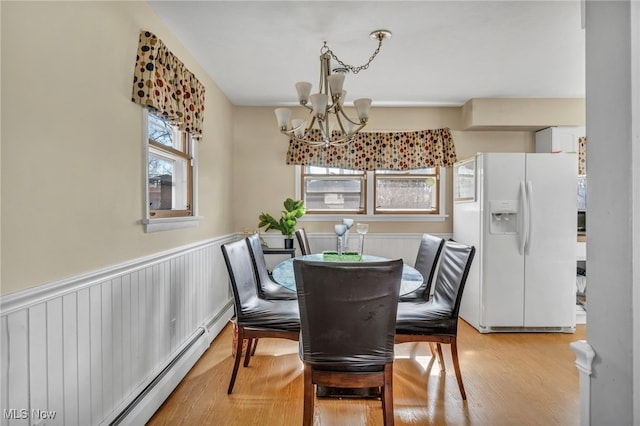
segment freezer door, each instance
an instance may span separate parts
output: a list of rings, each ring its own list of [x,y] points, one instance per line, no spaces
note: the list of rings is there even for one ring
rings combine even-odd
[[[525,251],[525,293],[524,322],[526,327],[575,327],[576,229],[576,213],[577,205],[576,196],[578,163],[576,154],[561,153],[563,154],[527,154],[526,159],[526,174],[528,195],[530,206],[530,220],[529,235]]]
[[[482,261],[481,310],[481,326],[486,327],[522,327],[524,319],[524,255],[520,253],[521,230],[519,226],[512,226],[514,221],[519,222],[523,215],[520,188],[525,179],[525,153],[488,153],[483,155],[484,159],[482,174],[483,190],[483,210],[482,219],[484,224],[482,236],[483,240],[482,251],[478,257]],[[509,223],[503,223],[508,215],[492,216],[491,209],[501,208],[505,205],[507,211],[517,208],[517,214],[510,214]],[[495,223],[491,226],[492,219]]]

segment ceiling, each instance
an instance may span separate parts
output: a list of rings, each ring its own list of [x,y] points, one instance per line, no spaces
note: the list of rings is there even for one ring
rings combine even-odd
[[[150,1],[150,4],[177,37],[199,62],[235,106],[295,105],[297,100],[294,84],[298,81],[310,81],[317,90],[320,50],[325,40],[336,55],[345,63],[356,66],[366,63],[378,44],[368,37],[373,30],[386,29],[393,32],[392,38],[384,42],[381,51],[367,70],[346,76],[347,104],[357,97],[371,97],[375,106],[460,106],[470,99],[487,97],[510,98],[534,97],[581,98],[585,96],[585,35],[581,25],[580,0],[526,1],[257,1]]]

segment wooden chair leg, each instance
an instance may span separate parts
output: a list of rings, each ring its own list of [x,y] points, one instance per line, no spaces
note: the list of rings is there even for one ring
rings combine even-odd
[[[244,367],[248,367],[251,355],[252,355],[252,348],[254,344],[254,339],[248,339],[248,342],[246,350],[245,357],[243,365]]]
[[[466,400],[466,394],[463,383],[460,370],[457,349],[457,343],[455,337],[451,344],[451,353],[455,372],[458,384],[461,394],[463,400]]]
[[[248,367],[250,359],[250,357],[254,357],[257,347],[257,346],[259,339],[257,338],[252,338],[254,339],[249,339],[249,341],[247,347],[247,352],[245,355],[245,360],[243,364],[244,367]]]
[[[312,380],[312,367],[308,365],[304,365],[304,396],[303,419],[303,426],[313,426],[315,397],[314,386]]]
[[[441,372],[445,372],[447,370],[446,369],[443,357],[442,348],[440,343],[436,343],[436,347],[438,358],[438,359],[440,366]]]
[[[392,364],[390,364],[385,366],[384,375],[384,384],[382,387],[382,405],[384,420],[384,426],[394,426],[393,392],[393,368]]]
[[[433,346],[435,344],[432,342],[430,342],[428,343],[431,354],[432,357],[436,357],[437,354],[436,353]]]
[[[239,368],[240,360],[242,357],[242,349],[244,340],[243,331],[243,327],[238,327],[238,336],[236,346],[236,350],[233,369],[228,389],[227,393],[231,394],[233,389],[238,370]]]

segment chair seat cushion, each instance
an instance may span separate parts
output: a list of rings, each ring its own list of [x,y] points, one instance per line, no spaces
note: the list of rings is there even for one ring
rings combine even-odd
[[[288,289],[272,281],[267,281],[262,283],[263,298],[269,300],[296,300],[297,296],[295,292]]]
[[[454,318],[450,307],[446,305],[438,303],[434,298],[428,301],[410,301],[400,302],[398,306],[396,328],[396,334],[430,334],[455,335],[457,328],[457,320]]]
[[[402,295],[399,296],[399,300],[402,301],[413,301],[424,302],[425,300],[425,296],[424,294],[427,288],[427,284],[423,283],[420,287],[413,291],[409,293]]]
[[[265,329],[281,330],[286,331],[300,331],[300,320],[298,304],[296,300],[265,300],[254,296],[249,302],[243,305],[242,313],[237,318],[238,324],[242,326],[253,326]]]

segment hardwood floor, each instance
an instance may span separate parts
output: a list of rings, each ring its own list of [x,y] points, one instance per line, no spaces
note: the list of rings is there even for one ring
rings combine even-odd
[[[396,360],[394,364],[394,409],[396,425],[579,425],[578,372],[574,365],[575,356],[568,346],[570,342],[586,338],[585,325],[578,325],[576,334],[546,333],[480,334],[461,319],[459,327],[458,344],[460,363],[468,400],[461,399],[451,361],[449,346],[443,345],[447,373],[441,373],[437,362],[431,357],[427,343],[407,343],[396,346]],[[240,366],[233,394],[226,394],[233,362],[231,355],[231,327],[227,326],[177,388],[150,420],[148,425],[298,425],[302,423],[303,398],[302,364],[299,359],[296,342],[279,339],[262,339],[248,369]],[[382,425],[382,411],[380,400],[317,399],[315,425]]]

